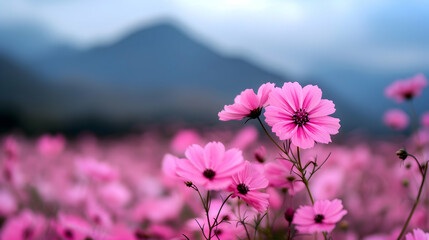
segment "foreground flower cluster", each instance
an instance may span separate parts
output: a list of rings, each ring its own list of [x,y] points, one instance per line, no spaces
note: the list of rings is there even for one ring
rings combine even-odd
[[[220,121],[236,120],[246,122],[244,128],[229,131],[216,129],[177,129],[171,139],[164,137],[172,132],[153,131],[117,139],[99,139],[90,135],[84,135],[72,141],[68,141],[60,135],[45,135],[36,140],[17,135],[9,135],[2,138],[0,169],[0,240],[14,240],[63,239],[72,240],[213,239],[314,239],[380,240],[401,239],[412,240],[429,239],[428,197],[425,182],[429,152],[429,114],[421,115],[420,124],[406,142],[359,141],[344,141],[340,144],[329,144],[332,136],[339,132],[340,120],[331,115],[335,113],[334,102],[322,98],[322,90],[312,85],[303,86],[295,82],[276,87],[274,83],[265,83],[256,91],[247,88],[218,114]],[[396,130],[406,129],[412,119],[403,112],[393,111],[383,120]],[[417,81],[404,99],[410,101],[423,92],[425,76],[419,75],[408,81]]]

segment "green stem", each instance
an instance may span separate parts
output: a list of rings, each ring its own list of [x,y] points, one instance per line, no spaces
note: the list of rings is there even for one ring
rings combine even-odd
[[[422,180],[417,197],[412,209],[402,229],[400,234],[397,239],[397,240],[401,240],[404,234],[413,215],[415,210],[417,207],[420,200],[421,195],[423,190],[423,188],[425,181],[428,169],[428,162],[426,162],[426,163],[424,166],[424,170],[422,176]]]
[[[264,131],[271,141],[284,153],[285,153],[285,151],[271,136],[267,130],[259,117],[257,117],[258,120]]]

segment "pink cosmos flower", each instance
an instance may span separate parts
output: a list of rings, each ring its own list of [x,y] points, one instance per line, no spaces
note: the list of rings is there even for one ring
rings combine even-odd
[[[235,148],[230,149],[226,151],[224,145],[219,142],[209,142],[204,148],[199,145],[194,144],[194,145],[189,146],[185,153],[186,159],[177,159],[176,168],[177,174],[187,181],[191,181],[195,184],[204,186],[208,190],[218,190],[223,189],[229,186],[231,182],[231,176],[235,174],[241,170],[243,166],[243,159],[242,152]]]
[[[13,240],[30,240],[39,239],[43,234],[46,228],[46,219],[42,215],[36,214],[29,210],[24,210],[17,216],[9,218],[4,225],[1,230],[0,235],[0,239],[4,240],[8,239]]]
[[[260,170],[254,165],[247,161],[246,160],[245,164],[244,169],[236,174],[232,177],[233,181],[231,185],[228,187],[228,191],[233,192],[233,197],[238,197],[244,200],[248,204],[253,207],[260,212],[264,212],[267,210],[269,203],[269,194],[265,193],[259,192],[260,189],[265,189],[268,185],[268,181]]]
[[[85,159],[80,159],[76,160],[76,166],[79,173],[83,174],[86,178],[97,180],[101,182],[107,182],[115,180],[119,177],[119,174],[117,170],[107,163],[105,162],[98,161],[94,159],[90,158],[83,158]]]
[[[223,110],[218,114],[220,121],[241,120],[246,117],[253,119],[259,117],[262,111],[262,108],[268,105],[268,100],[270,92],[274,89],[275,83],[265,83],[260,86],[256,95],[253,89],[247,89],[242,92],[234,100],[234,104],[230,105],[225,105]]]
[[[393,99],[397,102],[400,103],[405,100],[409,100],[420,95],[424,87],[426,87],[428,83],[424,75],[420,73],[410,78],[401,80],[397,80],[390,85],[385,89],[385,93],[386,97]]]
[[[173,151],[177,154],[183,154],[189,145],[194,144],[199,144],[201,141],[200,137],[197,131],[192,129],[184,129],[180,131],[176,133],[176,134],[171,141],[170,145]]]
[[[408,126],[409,122],[409,118],[408,116],[403,110],[399,109],[390,109],[384,114],[383,119],[384,123],[391,128],[395,130],[402,130],[406,128]]]
[[[93,228],[90,224],[81,218],[76,216],[70,215],[65,215],[60,213],[57,220],[54,224],[57,234],[64,239],[71,240],[77,240],[84,239],[88,237],[93,237],[94,233]]]
[[[429,112],[425,112],[421,117],[421,125],[425,128],[429,128]]]
[[[293,144],[301,148],[310,148],[314,146],[314,142],[325,143],[331,142],[330,135],[337,134],[340,127],[339,119],[327,116],[335,112],[335,106],[333,102],[325,99],[321,99],[322,91],[317,86],[309,85],[302,88],[300,84],[296,82],[291,83],[287,82],[280,88],[275,88],[270,95],[270,106],[267,107],[265,113],[266,121],[272,128],[272,129],[281,140],[286,140],[291,139]]]
[[[305,186],[292,171],[293,164],[287,160],[281,159],[277,159],[277,162],[273,163],[269,163],[265,165],[265,175],[269,182],[270,186],[277,187],[286,188],[291,196],[294,196],[296,192],[301,191]]]
[[[415,229],[414,228],[413,233],[408,233],[405,237],[406,240],[429,240],[429,233],[426,233],[424,232],[420,229]]]
[[[293,220],[293,224],[296,224],[296,229],[301,233],[331,232],[335,227],[336,223],[340,221],[343,216],[347,214],[347,211],[343,209],[342,201],[338,199],[334,199],[333,201],[325,200],[319,200],[315,202],[314,206],[301,206],[297,209]]]
[[[64,150],[66,142],[65,137],[60,134],[56,135],[52,135],[46,134],[39,138],[37,142],[37,148],[40,153],[44,156],[49,158],[54,157],[60,154]]]

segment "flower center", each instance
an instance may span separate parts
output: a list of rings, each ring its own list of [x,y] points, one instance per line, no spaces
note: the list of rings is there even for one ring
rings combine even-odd
[[[258,118],[261,115],[262,109],[261,107],[256,109],[251,110],[251,112],[246,116],[252,119]]]
[[[322,223],[322,221],[323,221],[325,217],[321,214],[317,214],[314,219],[316,223]]]
[[[239,184],[238,183],[237,190],[239,193],[244,195],[247,194],[248,190],[249,192],[249,188],[243,183]]]
[[[23,232],[23,239],[25,240],[32,239],[33,233],[34,233],[34,229],[30,226],[29,226],[25,228]]]
[[[206,169],[203,173],[204,177],[209,178],[207,179],[212,180],[216,174],[212,169]]]
[[[301,126],[305,125],[309,120],[308,115],[308,113],[303,109],[299,109],[299,110],[295,112],[295,113],[292,117],[293,120],[296,125]]]

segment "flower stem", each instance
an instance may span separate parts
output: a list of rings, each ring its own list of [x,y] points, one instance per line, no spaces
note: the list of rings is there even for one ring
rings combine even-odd
[[[422,175],[422,180],[417,197],[412,208],[410,213],[402,229],[400,234],[397,239],[397,240],[401,240],[404,234],[413,215],[415,210],[417,207],[420,200],[421,195],[423,190],[423,188],[425,181],[428,169],[428,163],[427,161],[425,165],[424,166],[423,164],[424,168]]]
[[[285,153],[285,151],[271,136],[267,130],[259,117],[257,117],[258,120],[264,131],[271,141],[284,153]]]

